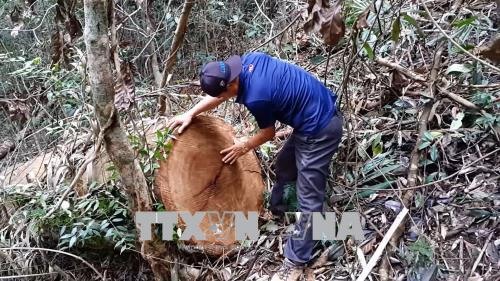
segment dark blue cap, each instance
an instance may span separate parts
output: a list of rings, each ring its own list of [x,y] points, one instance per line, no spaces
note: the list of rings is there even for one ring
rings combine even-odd
[[[219,95],[227,89],[227,85],[233,81],[241,72],[242,68],[242,62],[240,56],[234,55],[229,58],[225,61],[217,61],[208,63],[204,65],[200,74],[200,84],[203,91],[209,95],[215,97]]]

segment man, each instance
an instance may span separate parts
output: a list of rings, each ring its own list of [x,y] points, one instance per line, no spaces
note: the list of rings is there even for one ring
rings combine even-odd
[[[237,143],[221,151],[223,163],[233,164],[240,156],[272,139],[275,135],[275,122],[279,121],[294,128],[294,131],[278,154],[276,162],[276,173],[277,181],[271,193],[270,208],[274,215],[282,215],[286,207],[283,201],[284,186],[291,182],[296,182],[299,212],[322,212],[330,160],[340,144],[342,133],[342,118],[335,105],[336,96],[324,86],[318,79],[299,67],[261,53],[249,53],[241,57],[233,56],[225,61],[210,62],[204,66],[200,75],[201,88],[208,95],[189,111],[172,119],[169,123],[171,130],[179,126],[178,133],[182,132],[190,123],[194,116],[214,108],[226,100],[236,96],[236,102],[245,105],[255,118],[260,130],[245,142]],[[296,232],[306,236],[303,240],[288,239],[284,250],[285,260],[283,264],[273,277],[272,281],[286,280],[290,281],[299,279],[311,258],[314,242],[312,238],[312,228],[303,220],[299,220],[295,226]]]

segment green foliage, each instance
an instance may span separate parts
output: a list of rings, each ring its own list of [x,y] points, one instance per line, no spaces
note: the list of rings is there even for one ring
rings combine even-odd
[[[155,170],[159,168],[159,161],[162,161],[166,159],[173,146],[172,138],[175,138],[167,128],[163,130],[159,130],[155,132],[155,140],[154,147],[150,148],[144,140],[144,139],[137,135],[129,135],[129,139],[133,148],[139,153],[140,157],[140,164],[143,171],[148,181],[152,182]]]
[[[46,103],[54,106],[54,109],[49,108],[44,104],[44,110],[48,112],[50,110],[53,117],[60,119],[71,116],[86,102],[90,102],[90,96],[86,95],[82,96],[80,90],[83,78],[83,67],[81,62],[72,64],[73,69],[63,69],[56,64],[51,67],[47,61],[43,58],[38,56],[31,58],[23,56],[17,56],[12,53],[0,54],[0,73],[5,72],[1,85],[4,91],[14,91],[15,87],[21,79],[28,96],[33,99],[37,98],[37,103]],[[46,97],[46,100],[37,97],[40,96]],[[48,120],[40,120],[43,122]]]
[[[484,115],[476,119],[475,123],[482,128],[487,129],[485,128],[490,128],[495,126],[500,125],[500,115],[494,115],[489,113],[485,113]]]
[[[434,131],[426,131],[422,137],[421,143],[420,144],[418,148],[419,150],[423,150],[425,148],[429,146],[436,140],[440,139],[443,135],[442,133]]]
[[[353,26],[356,22],[358,18],[372,3],[372,1],[360,0],[350,0],[345,2],[345,22],[346,26]]]
[[[391,33],[391,38],[394,43],[398,43],[401,31],[401,23],[399,15],[398,17],[396,17],[394,21],[393,21]]]
[[[64,189],[60,189],[55,192],[44,190],[31,190],[25,187],[13,187],[5,190],[2,199],[20,206],[12,216],[9,222],[9,226],[0,231],[0,236],[5,240],[15,240],[12,229],[27,226],[30,230],[31,235],[41,237],[58,237],[58,249],[65,250],[77,247],[97,249],[113,247],[122,251],[133,248],[136,239],[135,228],[128,205],[127,199],[116,186],[104,186],[92,184],[86,196],[79,198],[69,198],[61,203],[61,207],[49,217],[45,217],[49,210],[54,207]]]
[[[114,248],[119,248],[121,253],[127,249],[134,248],[135,238],[135,230],[130,212],[126,206],[127,202],[125,198],[115,189],[107,190],[101,186],[91,185],[88,195],[81,199],[75,201],[73,207],[65,210],[74,220],[69,224],[61,226],[58,248],[63,249],[71,248],[76,246],[83,247],[87,246],[92,248],[99,247],[103,247],[107,244],[114,244]]]
[[[429,241],[424,236],[420,236],[418,240],[414,242],[408,247],[408,251],[406,252],[405,259],[409,266],[409,270],[410,274],[415,274],[415,271],[419,268],[426,267],[433,264],[434,258],[434,253],[433,248]]]
[[[267,142],[260,146],[260,151],[263,157],[267,160],[271,159],[272,155],[275,155],[276,149],[276,145],[270,142]]]
[[[416,31],[420,37],[424,37],[424,34],[420,26],[417,21],[416,21],[414,17],[413,17],[406,12],[401,14],[404,20],[414,27],[415,27]]]
[[[485,109],[492,109],[494,104],[494,99],[493,95],[490,94],[485,92],[476,92],[472,97],[471,101],[475,104]]]
[[[373,49],[372,48],[368,43],[364,43],[363,48],[366,52],[369,59],[373,60],[375,56],[374,53]]]

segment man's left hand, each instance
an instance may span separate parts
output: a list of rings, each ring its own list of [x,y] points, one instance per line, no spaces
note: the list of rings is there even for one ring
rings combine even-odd
[[[230,147],[225,149],[220,152],[222,154],[227,154],[223,157],[222,161],[227,164],[227,163],[232,164],[240,157],[244,154],[251,150],[247,147],[246,142],[241,142],[235,144]]]

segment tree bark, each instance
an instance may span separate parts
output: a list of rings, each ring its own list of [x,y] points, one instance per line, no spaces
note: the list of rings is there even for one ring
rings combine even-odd
[[[104,142],[107,153],[119,172],[122,184],[124,185],[129,196],[132,212],[139,211],[151,211],[153,205],[144,175],[128,141],[126,133],[121,126],[114,104],[114,83],[109,58],[110,50],[109,46],[107,6],[105,0],[84,0],[85,27],[84,36],[86,46],[88,74],[96,114],[100,129],[104,131]],[[155,240],[142,242],[141,248],[143,257],[150,263],[156,280],[168,280],[169,272],[167,265],[156,257],[165,258],[165,245]]]
[[[160,89],[164,88],[168,83],[171,76],[171,73],[175,64],[177,52],[180,48],[184,39],[187,28],[187,24],[190,12],[194,4],[194,0],[185,0],[183,8],[179,22],[177,26],[173,40],[170,49],[169,55],[166,61],[161,82],[159,86]],[[170,113],[170,108],[167,103],[167,97],[165,93],[162,93],[159,98],[159,115],[165,115],[166,113]]]
[[[155,87],[158,89],[161,87],[162,76],[158,62],[158,57],[156,51],[157,47],[154,39],[151,39],[151,41],[148,45],[148,49],[151,55],[150,60],[151,58],[151,65],[155,83]],[[143,22],[147,23],[146,24],[146,33],[148,37],[154,36],[155,27],[154,20],[150,16],[150,0],[143,0],[141,6]]]
[[[498,29],[500,26],[500,0],[496,0],[496,25]]]

